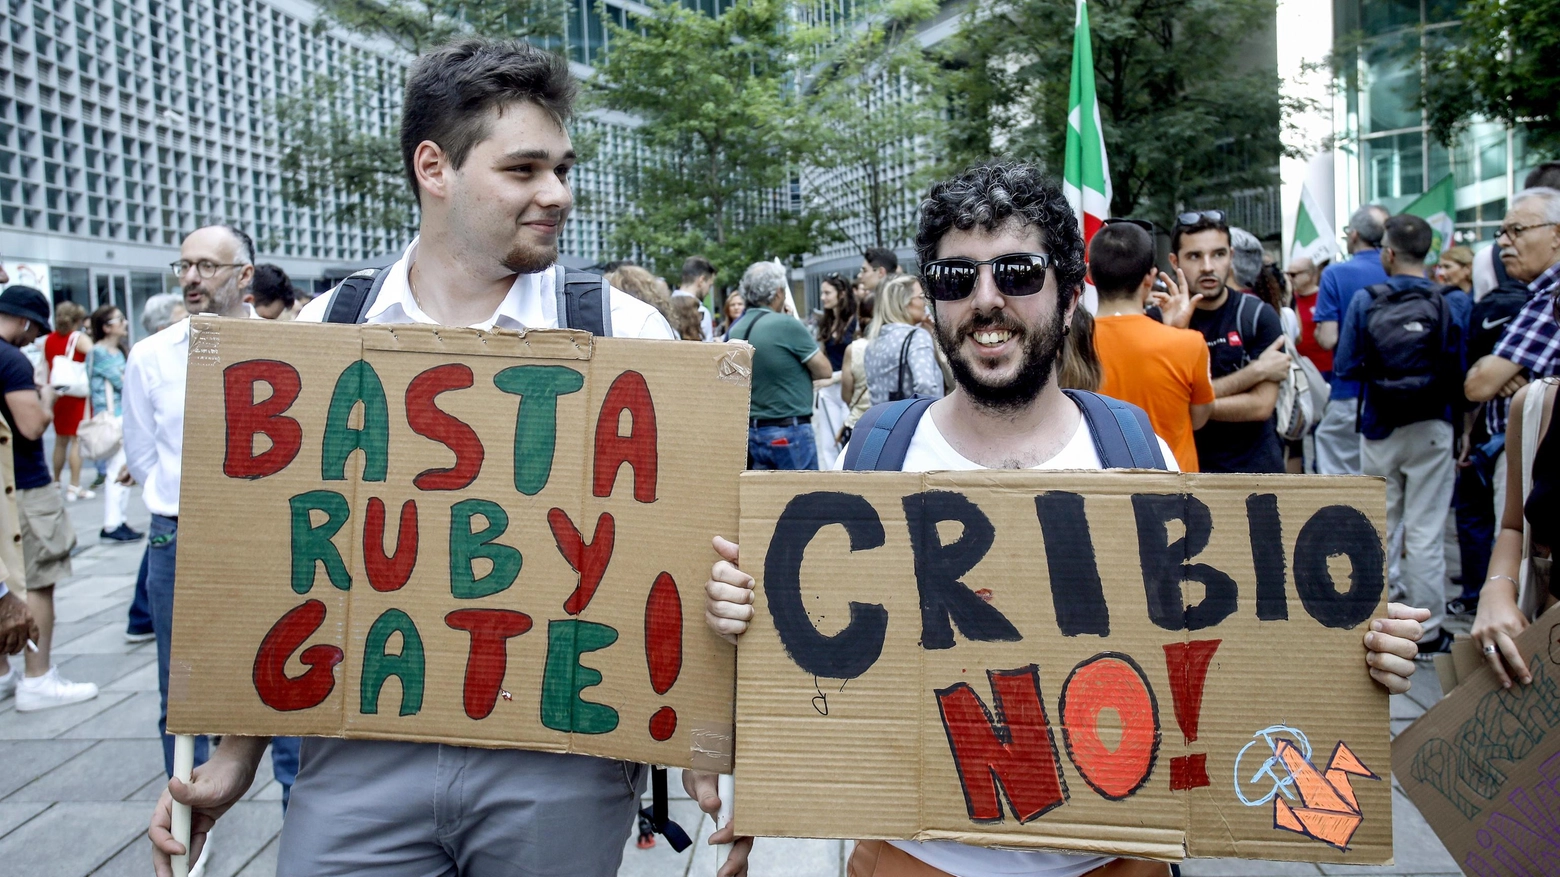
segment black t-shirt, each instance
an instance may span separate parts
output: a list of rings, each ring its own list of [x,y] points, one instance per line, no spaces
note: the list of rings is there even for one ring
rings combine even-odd
[[[1284,332],[1279,316],[1270,306],[1251,295],[1231,290],[1222,306],[1213,310],[1195,309],[1189,327],[1202,333],[1208,344],[1211,374],[1215,379],[1234,373],[1256,358]],[[1278,473],[1284,472],[1282,448],[1277,435],[1274,416],[1263,422],[1234,422],[1210,421],[1195,433],[1199,467],[1202,472]]]
[[[29,489],[48,486],[53,480],[46,462],[41,440],[27,439],[18,429],[12,413],[4,397],[11,392],[36,389],[33,364],[17,347],[0,338],[0,413],[12,431],[15,478],[18,489]]]

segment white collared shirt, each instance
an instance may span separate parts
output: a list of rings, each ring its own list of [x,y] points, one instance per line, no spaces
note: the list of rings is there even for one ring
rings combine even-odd
[[[134,345],[125,365],[122,388],[122,417],[126,462],[132,476],[143,485],[143,501],[152,514],[178,517],[190,321],[185,319]],[[255,318],[252,306],[244,304],[245,317]]]
[[[557,328],[559,324],[553,270],[518,275],[507,294],[491,317],[470,327],[484,330],[498,328],[515,330]],[[425,313],[413,297],[409,280],[409,269],[415,259],[418,242],[415,238],[400,259],[391,266],[376,298],[367,311],[365,323],[419,323],[437,325],[437,321]],[[610,298],[612,336],[675,341],[677,336],[660,312],[650,305],[613,287]],[[334,291],[315,298],[298,315],[299,322],[322,322],[328,312]]]

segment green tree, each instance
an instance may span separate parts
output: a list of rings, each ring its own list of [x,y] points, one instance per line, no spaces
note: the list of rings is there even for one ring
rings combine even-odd
[[[1451,144],[1476,117],[1527,129],[1529,148],[1551,155],[1560,151],[1560,62],[1560,0],[1470,0],[1463,4],[1461,24],[1448,39],[1428,45],[1425,54],[1426,85],[1421,99],[1431,133],[1442,144]]]
[[[361,69],[349,91],[343,71],[333,67],[308,73],[300,90],[277,99],[271,107],[281,149],[282,197],[290,204],[326,211],[332,221],[388,234],[394,239],[408,235],[415,227],[416,202],[405,180],[397,133],[403,76],[397,73],[376,82]],[[326,0],[317,4],[322,14],[315,25],[319,30],[334,26],[392,46],[408,59],[461,35],[525,38],[548,44],[561,36],[568,0]]]
[[[943,118],[933,92],[939,69],[917,38],[917,29],[939,10],[938,0],[884,0],[855,7],[859,20],[820,27],[820,49],[805,96],[809,111],[820,123],[813,160],[816,180],[838,178],[846,170],[855,178],[840,189],[822,209],[856,248],[894,246],[911,234],[906,201],[920,187],[916,171],[928,164],[926,157],[943,136]],[[849,234],[853,226],[866,228],[866,234]]]
[[[630,114],[642,123],[636,130],[638,161],[621,169],[633,209],[618,221],[612,244],[622,256],[640,251],[647,266],[662,274],[674,274],[687,255],[703,254],[720,268],[723,282],[733,279],[751,262],[778,257],[793,263],[831,237],[820,211],[794,204],[789,190],[795,172],[812,150],[815,128],[794,88],[796,58],[808,52],[806,29],[791,26],[790,7],[782,0],[741,0],[715,19],[666,0],[654,0],[649,14],[630,17],[631,28],[610,27],[610,48],[587,84],[594,106]]]
[[[1167,226],[1183,208],[1213,206],[1235,191],[1273,185],[1283,147],[1280,137],[1282,105],[1276,70],[1243,68],[1240,47],[1250,34],[1267,32],[1275,18],[1275,0],[1092,0],[1089,4],[1097,88],[1113,187],[1113,215],[1151,218]],[[1062,170],[1075,6],[1073,0],[1015,0],[997,10],[978,4],[944,54],[943,99],[950,122],[945,151],[949,168],[998,155],[1037,161],[1058,175]]]

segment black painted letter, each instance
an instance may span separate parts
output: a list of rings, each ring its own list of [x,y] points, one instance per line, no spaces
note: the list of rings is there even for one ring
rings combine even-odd
[[[995,535],[994,526],[975,504],[959,493],[948,491],[930,491],[904,497],[903,502],[914,556],[922,619],[921,647],[928,649],[953,648],[954,640],[950,619],[964,637],[973,641],[1020,641],[1022,637],[1012,623],[992,605],[984,601],[960,581],[961,577],[979,563],[991,546]],[[957,521],[964,527],[960,538],[952,544],[942,545],[936,526],[943,521]]]
[[[873,506],[861,496],[835,492],[816,492],[795,496],[779,517],[764,565],[766,601],[784,648],[797,665],[814,676],[842,679],[856,678],[870,668],[881,655],[889,613],[881,604],[850,603],[850,623],[835,636],[822,636],[810,621],[801,597],[800,570],[807,545],[823,527],[838,524],[845,526],[853,552],[883,546],[886,534]]]
[[[1270,494],[1253,494],[1248,496],[1246,504],[1252,556],[1256,579],[1256,612],[1259,620],[1287,620],[1287,597],[1285,589],[1286,564],[1277,496]]]
[[[1328,627],[1348,629],[1368,619],[1380,600],[1385,584],[1383,572],[1384,552],[1381,540],[1375,528],[1363,513],[1353,507],[1336,505],[1319,509],[1302,528],[1296,543],[1294,575],[1298,594],[1307,612],[1317,621]],[[1347,556],[1351,562],[1350,590],[1340,594],[1328,570],[1328,558],[1339,555]]]
[[[1211,515],[1206,505],[1190,494],[1168,495],[1134,494],[1132,498],[1137,525],[1140,559],[1150,619],[1165,630],[1198,630],[1216,625],[1237,609],[1237,585],[1229,576],[1209,565],[1187,563],[1208,545],[1212,529]],[[1205,585],[1206,595],[1201,603],[1186,608],[1181,585],[1183,581],[1194,581]],[[1172,543],[1168,541],[1167,521],[1176,519],[1184,521],[1186,535]]]
[[[1036,496],[1035,503],[1045,545],[1054,608],[1059,629],[1066,637],[1083,634],[1109,636],[1109,614],[1098,570],[1082,496],[1074,493],[1052,491]]]

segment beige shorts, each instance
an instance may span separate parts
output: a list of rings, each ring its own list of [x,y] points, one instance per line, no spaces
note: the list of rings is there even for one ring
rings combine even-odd
[[[76,534],[66,512],[63,499],[56,485],[16,491],[21,540],[27,584],[32,589],[52,586],[71,574],[70,554],[77,543]]]

